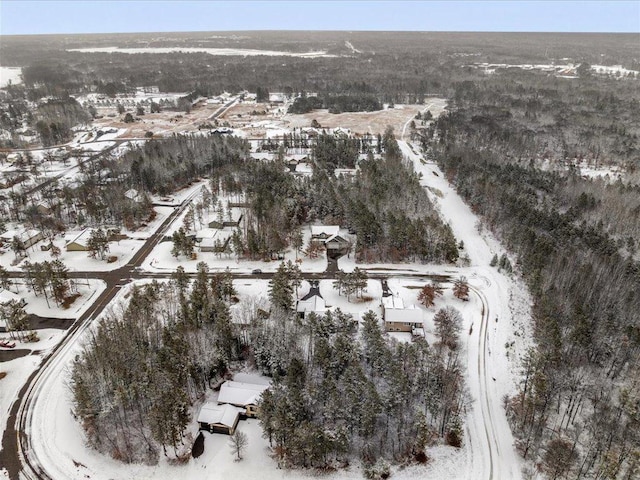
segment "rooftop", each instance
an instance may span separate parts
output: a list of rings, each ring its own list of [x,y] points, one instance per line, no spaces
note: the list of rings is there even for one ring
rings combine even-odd
[[[239,415],[239,409],[227,404],[222,405],[218,405],[211,402],[207,402],[202,407],[198,416],[197,421],[199,423],[214,424],[218,424],[230,427],[234,426],[236,422],[236,419]]]
[[[218,398],[218,402],[221,403],[237,405],[243,405],[257,404],[263,392],[270,387],[267,385],[262,385],[230,381],[226,381],[221,386]]]

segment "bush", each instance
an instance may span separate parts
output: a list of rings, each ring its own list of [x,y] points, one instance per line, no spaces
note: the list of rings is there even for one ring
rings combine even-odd
[[[364,472],[365,478],[371,480],[386,479],[391,476],[390,466],[388,462],[380,458],[375,464],[371,465],[365,467]]]

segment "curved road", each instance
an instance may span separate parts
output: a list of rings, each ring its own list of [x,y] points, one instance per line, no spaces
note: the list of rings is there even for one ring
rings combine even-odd
[[[111,272],[74,272],[70,276],[83,278],[87,276],[104,280],[108,286],[88,310],[74,323],[63,339],[42,362],[40,368],[31,375],[12,406],[6,429],[3,435],[1,464],[8,470],[9,478],[17,480],[21,478],[49,480],[49,476],[39,465],[33,451],[30,437],[27,433],[32,420],[31,411],[50,373],[66,361],[65,356],[80,336],[116,295],[123,284],[133,279],[148,278],[168,278],[171,274],[146,273],[138,272],[137,268],[163,238],[171,223],[189,204],[191,197],[184,200],[180,207],[173,212],[135,255],[127,265]],[[477,296],[481,304],[480,325],[473,325],[468,337],[467,345],[469,353],[468,380],[473,399],[473,412],[468,416],[467,428],[470,447],[471,463],[469,467],[469,480],[509,480],[519,478],[520,474],[512,440],[498,393],[492,376],[501,366],[492,362],[489,337],[490,305],[499,305],[499,297],[494,297],[499,282],[489,282],[490,300],[486,296],[484,288],[471,287],[471,292]],[[447,281],[448,276],[417,273],[399,273],[398,276]],[[304,274],[307,279],[329,279],[334,277],[334,271],[326,271],[322,273]],[[264,273],[257,275],[233,274],[233,278],[271,278],[272,274]],[[368,274],[370,278],[384,278],[394,274],[393,272]]]

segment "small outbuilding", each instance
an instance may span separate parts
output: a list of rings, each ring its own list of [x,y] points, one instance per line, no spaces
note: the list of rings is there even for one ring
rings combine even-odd
[[[197,420],[200,430],[205,430],[211,433],[217,433],[233,435],[236,429],[239,419],[240,413],[238,408],[228,404],[218,405],[211,402],[207,402],[202,407],[198,416]]]

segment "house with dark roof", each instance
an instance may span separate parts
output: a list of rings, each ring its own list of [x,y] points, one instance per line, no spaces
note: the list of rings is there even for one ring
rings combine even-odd
[[[297,301],[296,308],[296,312],[301,319],[306,317],[309,313],[315,313],[322,316],[327,310],[326,303],[320,292],[319,281],[315,280],[316,281],[310,281],[310,288],[309,292]]]

